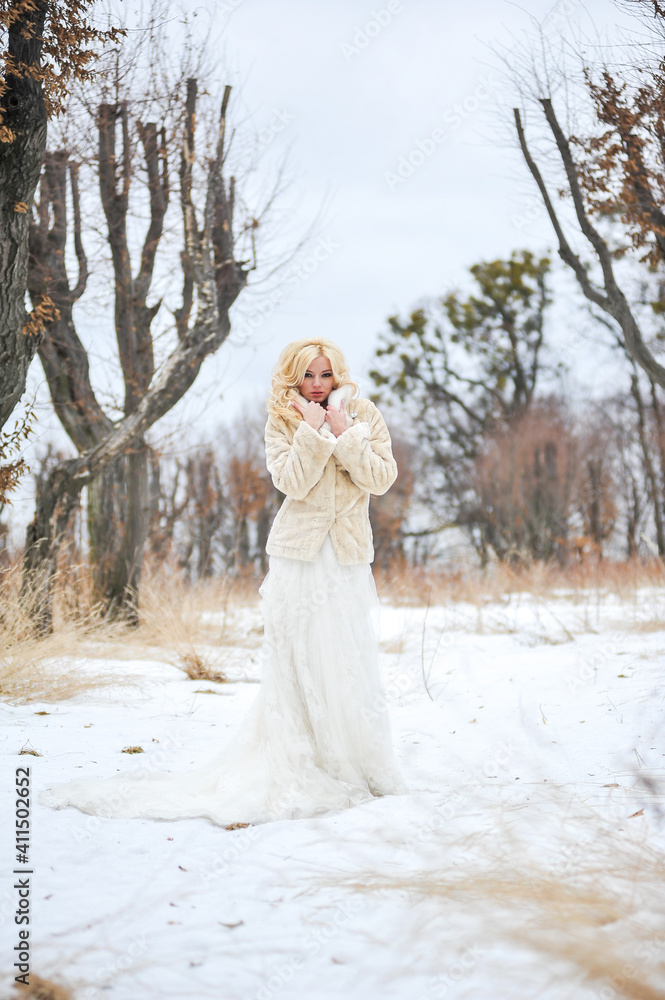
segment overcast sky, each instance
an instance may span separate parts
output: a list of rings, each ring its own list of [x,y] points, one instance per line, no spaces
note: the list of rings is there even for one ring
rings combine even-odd
[[[314,331],[341,343],[356,374],[365,375],[380,331],[388,314],[405,313],[424,296],[441,294],[454,286],[469,288],[468,266],[526,246],[541,252],[553,247],[552,234],[520,155],[500,118],[512,104],[490,47],[505,47],[531,29],[531,16],[543,21],[550,36],[566,29],[567,18],[579,16],[599,26],[616,21],[616,7],[607,0],[580,5],[569,0],[554,5],[538,0],[521,5],[500,0],[480,0],[474,4],[413,0],[374,6],[353,0],[332,3],[258,0],[230,0],[223,33],[228,65],[241,86],[243,102],[251,112],[261,138],[271,138],[271,154],[289,147],[304,224],[327,194],[331,207],[321,231],[320,262],[302,282],[286,281],[282,303],[257,328],[245,346],[228,351],[214,363],[229,404],[246,394],[264,397],[271,366],[284,343]],[[258,315],[250,300],[237,305],[237,324],[243,333]]]
[[[619,16],[611,0],[512,3],[505,0],[476,0],[475,4],[421,0],[366,3],[356,0],[206,0],[186,7],[197,12],[197,30],[209,38],[217,59],[219,79],[234,85],[232,107],[239,128],[255,135],[264,158],[254,181],[268,188],[276,165],[288,151],[290,187],[283,197],[283,220],[268,233],[270,254],[286,254],[324,206],[311,243],[272,285],[282,300],[263,318],[258,309],[266,306],[266,291],[249,289],[233,310],[234,330],[231,341],[207,364],[192,396],[156,432],[157,441],[177,421],[186,429],[178,441],[212,439],[222,421],[264,402],[275,357],[288,341],[313,333],[331,338],[341,345],[362,388],[379,332],[392,312],[404,315],[424,297],[469,287],[468,266],[525,247],[541,252],[553,247],[552,234],[520,156],[500,119],[512,106],[491,48],[512,46],[530,27],[532,16],[544,22],[548,33],[556,35],[573,15],[610,31]],[[53,434],[55,426],[41,407],[39,441]],[[590,392],[603,371],[587,365]],[[44,380],[36,361],[31,374],[32,389]]]

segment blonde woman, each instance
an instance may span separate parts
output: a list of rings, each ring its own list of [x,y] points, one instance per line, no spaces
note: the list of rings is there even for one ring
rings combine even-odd
[[[386,425],[377,407],[368,399],[354,398],[357,391],[340,348],[324,338],[308,338],[290,343],[280,354],[273,376],[265,434],[267,466],[275,485],[285,496],[268,536],[269,571],[260,590],[263,598],[265,630],[263,693],[266,731],[279,719],[288,748],[278,769],[293,771],[293,808],[311,813],[344,807],[380,795],[405,793],[406,787],[393,756],[389,724],[378,663],[378,599],[370,565],[374,554],[368,509],[370,494],[383,495],[396,479],[397,470]]]
[[[374,553],[368,513],[369,495],[386,493],[397,476],[388,430],[375,404],[358,397],[341,350],[328,340],[313,338],[293,342],[282,351],[273,375],[265,434],[267,466],[276,487],[285,495],[268,537],[269,570],[260,588],[264,617],[263,669],[260,691],[232,741],[200,768],[184,772],[137,772],[105,778],[87,778],[54,786],[41,794],[40,802],[58,808],[69,805],[98,815],[160,819],[205,817],[221,825],[310,817],[338,810],[388,794],[404,794],[407,789],[393,754],[389,722],[378,663],[378,599],[370,565]]]

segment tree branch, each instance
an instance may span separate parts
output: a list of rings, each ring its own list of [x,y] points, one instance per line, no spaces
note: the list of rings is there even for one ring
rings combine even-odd
[[[545,98],[541,102],[564,167],[579,224],[583,233],[594,250],[602,271],[604,280],[604,294],[592,285],[584,267],[567,243],[540,173],[528,150],[518,109],[513,109],[519,141],[527,165],[538,186],[559,242],[559,256],[572,269],[585,296],[614,318],[622,329],[626,350],[658,385],[665,386],[665,367],[659,364],[646,344],[626,298],[616,282],[609,248],[598,232],[588,219],[578,178],[569,145],[557,120],[550,100]]]
[[[55,316],[46,324],[39,351],[55,410],[64,428],[79,451],[84,451],[98,443],[111,429],[111,423],[102,410],[91,387],[87,354],[76,332],[72,315],[72,305],[82,284],[87,276],[87,267],[80,236],[80,218],[74,222],[79,231],[75,242],[79,264],[79,280],[76,290],[70,291],[65,262],[65,252],[67,236],[67,199],[68,153],[62,150],[47,154],[40,184],[40,196],[37,217],[30,220],[30,246],[28,288],[35,308],[47,294],[55,307]],[[80,207],[77,186],[73,196],[75,217]],[[55,220],[49,230],[49,215]]]
[[[163,226],[169,199],[169,187],[164,128],[160,131],[160,138],[158,143],[156,124],[152,123],[145,125],[138,123],[138,129],[143,147],[148,176],[148,185],[150,200],[150,222],[142,249],[140,269],[134,285],[135,301],[144,304],[151,284],[157,248],[163,232]]]
[[[565,264],[572,269],[586,297],[602,308],[606,308],[608,304],[606,297],[590,283],[586,269],[572,249],[566,238],[554,208],[540,171],[532,157],[528,148],[521,120],[519,109],[515,108],[514,114],[520,147],[527,165],[538,187],[546,209],[559,243],[559,255]]]
[[[80,298],[86,289],[89,273],[87,259],[82,243],[79,180],[79,163],[70,162],[70,181],[72,193],[74,220],[73,230],[75,250],[78,266],[78,280],[76,286],[70,293],[70,299],[73,303]]]

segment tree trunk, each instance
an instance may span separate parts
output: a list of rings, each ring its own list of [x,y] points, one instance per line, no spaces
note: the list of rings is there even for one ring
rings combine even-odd
[[[637,532],[641,511],[641,506],[636,481],[631,476],[631,495],[628,507],[626,532],[627,552],[627,557],[629,560],[634,558],[638,555]]]
[[[13,23],[8,31],[7,54],[22,72],[17,76],[6,74],[6,90],[0,101],[2,120],[0,143],[0,311],[0,428],[5,424],[24,391],[28,369],[39,344],[41,329],[39,323],[29,323],[25,303],[27,284],[29,217],[45,151],[47,119],[41,84],[24,71],[36,69],[40,66],[45,19],[48,5],[47,0],[35,0],[31,10],[26,9]]]
[[[589,529],[592,539],[597,545],[598,554],[601,559],[603,554],[602,549],[604,538],[602,522],[602,476],[601,463],[599,459],[589,458],[586,463],[590,497],[588,508]]]
[[[115,609],[117,594],[123,583],[123,575],[120,569],[124,528],[127,506],[127,492],[126,477],[127,456],[121,455],[88,485],[87,511],[89,554],[94,598],[109,612]]]
[[[660,472],[656,502],[659,504],[661,512],[661,520],[665,512],[665,424],[662,409],[657,392],[657,387],[653,380],[650,380],[651,395],[654,418],[656,427]]]
[[[648,485],[649,496],[653,506],[658,553],[661,558],[665,557],[665,534],[661,506],[659,502],[659,494],[658,481],[647,439],[644,406],[636,374],[632,374],[631,383],[631,391],[637,407],[639,436],[643,457],[644,467]]]
[[[257,522],[257,548],[259,556],[261,572],[266,574],[268,570],[268,557],[266,551],[266,546],[268,537],[274,514],[272,507],[268,499],[261,510]],[[271,494],[267,491],[270,498]]]
[[[145,443],[140,440],[128,454],[122,456],[109,466],[89,485],[87,506],[89,549],[94,593],[103,606],[107,615],[112,618],[121,617],[130,625],[138,625],[138,598],[146,534],[146,526],[150,518],[151,504],[148,469],[149,451]]]
[[[53,612],[53,596],[59,551],[78,501],[78,493],[71,492],[68,487],[75,460],[58,463],[37,492],[35,516],[27,529],[21,592],[21,604],[26,609],[36,628],[42,635],[52,632]]]

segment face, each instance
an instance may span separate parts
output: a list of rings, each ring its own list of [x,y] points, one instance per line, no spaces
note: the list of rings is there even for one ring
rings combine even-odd
[[[325,402],[333,388],[333,374],[329,359],[325,357],[319,356],[312,361],[305,374],[304,380],[299,387],[300,394],[307,399],[321,403]]]

